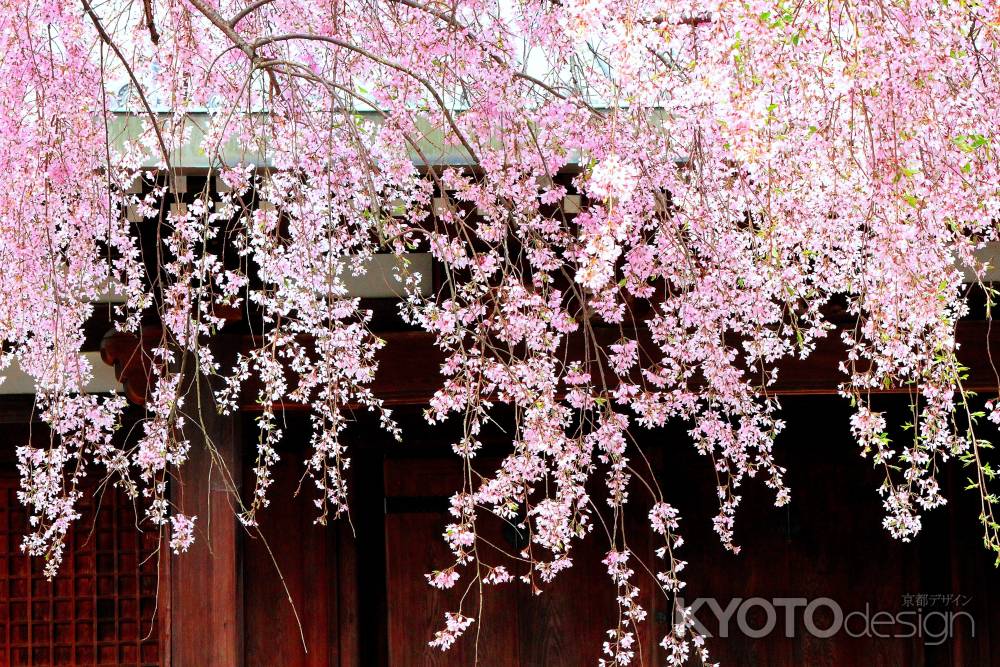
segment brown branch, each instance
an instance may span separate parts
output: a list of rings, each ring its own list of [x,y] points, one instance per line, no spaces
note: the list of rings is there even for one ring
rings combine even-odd
[[[149,31],[151,41],[154,45],[158,45],[160,36],[155,24],[152,4],[152,0],[143,0],[145,20],[146,20],[146,25]]]
[[[141,85],[128,62],[118,47],[110,37],[99,18],[87,0],[81,0],[85,11],[93,23],[100,37],[112,50],[123,66],[130,80],[134,86],[142,104],[149,115],[152,127],[155,133],[168,170],[171,169],[169,153],[158,124],[156,114],[152,109],[144,93]]]
[[[234,27],[244,18],[261,7],[273,1],[274,0],[258,0],[252,3],[242,10],[237,13],[228,21],[229,25]]]
[[[423,86],[428,91],[440,108],[453,132],[474,162],[479,162],[475,151],[468,142],[455,122],[444,101],[430,83],[423,77],[409,68],[381,57],[363,48],[337,38],[328,36],[308,33],[291,33],[262,38],[254,42],[251,48],[255,51],[259,47],[280,42],[285,42],[298,40],[326,42],[354,52],[384,66],[398,71],[412,78]],[[194,3],[202,0],[189,0]]]
[[[412,0],[389,0],[427,13],[463,33],[466,40],[478,46],[497,64],[510,70],[514,76],[544,90],[558,99],[569,100],[569,96],[562,94],[548,84],[524,72],[517,70],[495,53],[478,42],[469,31],[467,27],[457,20],[454,16]],[[595,108],[581,98],[579,102],[590,111],[596,115],[600,115],[600,111]]]
[[[255,48],[240,36],[233,26],[234,24],[229,22],[214,9],[202,0],[188,0],[192,5],[227,36],[251,61],[252,66],[256,66],[258,61]],[[276,77],[272,71],[267,69],[273,91],[279,94],[281,90]]]
[[[235,31],[232,24],[223,17],[213,8],[202,0],[187,0],[192,5],[212,23],[218,28],[253,62],[256,58],[255,49]]]

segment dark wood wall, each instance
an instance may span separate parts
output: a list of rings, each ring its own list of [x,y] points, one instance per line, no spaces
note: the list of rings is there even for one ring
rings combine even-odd
[[[303,621],[309,653],[303,651],[292,613],[267,552],[251,540],[245,552],[247,664],[331,665],[456,666],[479,664],[494,667],[571,667],[598,663],[605,630],[615,623],[614,590],[600,562],[607,548],[596,533],[574,556],[574,568],[562,574],[538,597],[521,585],[494,587],[486,598],[477,642],[476,626],[447,654],[427,646],[447,610],[453,610],[462,590],[439,591],[428,586],[423,575],[449,562],[441,534],[448,520],[446,498],[460,485],[461,466],[448,449],[448,428],[432,430],[404,411],[405,442],[399,445],[363,422],[353,427],[354,533],[344,524],[323,528],[312,525],[310,501],[300,496],[292,507],[277,501],[297,488],[303,453],[292,446],[285,454],[270,516],[263,525]],[[809,636],[798,608],[793,638],[784,637],[782,616],[775,631],[760,640],[740,635],[708,641],[714,658],[730,665],[955,665],[1000,664],[999,576],[980,540],[973,495],[963,491],[961,470],[944,477],[950,505],[926,514],[924,531],[909,545],[893,540],[882,527],[877,471],[859,457],[848,431],[849,407],[838,397],[787,397],[784,401],[788,426],[777,447],[779,461],[786,466],[794,500],[787,508],[774,509],[770,493],[751,482],[738,515],[736,535],[744,551],[735,556],[723,550],[710,525],[716,507],[709,461],[695,454],[682,428],[646,434],[642,438],[668,500],[682,510],[683,556],[688,562],[686,598],[715,597],[723,608],[734,598],[831,598],[846,612],[915,612],[918,596],[963,595],[960,607],[929,596],[923,611],[966,611],[975,621],[975,636],[959,621],[954,638],[937,645],[917,638],[850,637],[845,631],[826,639]],[[651,614],[641,639],[642,665],[664,665],[662,650],[655,646],[667,628],[666,600],[647,594],[643,602]],[[495,523],[484,528],[490,541],[508,546],[518,537]],[[502,438],[497,437],[477,466],[486,473],[502,453]],[[639,538],[648,501],[637,491],[633,521]],[[900,396],[878,399],[903,422],[905,403]],[[712,614],[704,606],[698,616],[713,631]],[[648,557],[653,546],[638,540],[632,546]],[[761,627],[764,616],[750,614],[751,625]],[[815,616],[820,625],[830,622],[821,612]]]
[[[733,597],[831,598],[846,612],[915,612],[918,596],[963,595],[964,603],[956,607],[931,598],[922,611],[967,611],[976,622],[974,639],[960,622],[954,639],[937,645],[915,638],[851,637],[844,631],[826,640],[805,633],[799,608],[793,638],[784,638],[780,608],[778,630],[759,640],[735,634],[726,640],[708,641],[717,659],[736,665],[1000,665],[1000,576],[982,542],[975,495],[963,490],[965,474],[952,466],[942,478],[949,505],[926,513],[923,530],[911,544],[897,541],[880,525],[884,512],[876,489],[882,478],[868,460],[862,460],[849,436],[847,402],[835,397],[783,398],[788,425],[777,446],[778,461],[788,468],[787,480],[792,490],[792,503],[779,510],[770,505],[771,494],[755,485],[749,486],[737,519],[736,535],[744,551],[736,557],[722,551],[707,522],[713,501],[711,488],[705,485],[706,463],[681,454],[675,463],[662,466],[662,484],[685,516],[685,556],[690,562],[688,598],[715,596],[724,604]],[[886,396],[877,400],[896,424],[906,423],[906,403],[902,396]],[[669,449],[685,449],[680,437]],[[756,627],[763,626],[763,617],[751,618]],[[907,436],[900,431],[893,434],[897,440]],[[711,612],[699,615],[711,621]],[[824,626],[830,619],[817,617]]]
[[[132,508],[107,494],[96,524],[89,506],[61,577],[51,585],[16,548],[25,517],[13,499],[10,453],[29,430],[7,427],[5,503],[0,512],[0,665],[117,664],[379,667],[472,665],[476,657],[486,667],[573,667],[597,664],[605,631],[615,623],[614,591],[600,562],[607,548],[597,533],[575,552],[574,565],[536,596],[520,584],[495,587],[485,599],[482,622],[446,654],[426,645],[462,590],[439,591],[428,587],[423,575],[449,562],[441,537],[447,518],[447,498],[458,486],[462,467],[449,449],[450,427],[427,428],[416,410],[401,409],[404,443],[395,443],[361,415],[345,434],[351,446],[351,520],[316,526],[313,487],[300,479],[308,440],[308,421],[303,414],[287,416],[286,441],[258,534],[227,524],[200,528],[201,549],[171,560],[160,586],[159,625],[151,617],[157,601],[155,560],[148,559],[156,534],[134,535]],[[794,637],[784,637],[783,618],[766,638],[753,639],[738,633],[708,640],[713,656],[724,664],[774,666],[928,665],[971,666],[1000,664],[1000,577],[980,540],[974,494],[962,491],[965,476],[959,468],[943,476],[950,505],[926,514],[922,534],[909,545],[893,540],[882,528],[877,472],[859,457],[848,433],[849,408],[837,397],[787,397],[783,399],[788,426],[777,446],[778,461],[786,467],[794,501],[786,508],[774,509],[769,492],[750,483],[737,518],[736,536],[744,551],[735,556],[723,551],[710,526],[716,503],[709,462],[695,453],[681,427],[640,437],[668,501],[682,511],[683,556],[688,562],[686,598],[713,597],[724,607],[734,598],[832,598],[843,610],[900,613],[926,594],[925,611],[965,611],[975,620],[975,636],[960,622],[954,637],[937,645],[917,638],[810,637],[797,610]],[[665,664],[657,642],[667,628],[666,601],[647,592],[643,601],[650,614],[639,643],[644,666]],[[213,492],[212,522],[227,522],[231,508],[217,501],[224,492],[207,462],[195,462],[183,481],[187,502],[198,502],[199,490]],[[241,441],[236,478],[249,485],[254,430],[250,415],[241,423],[216,424],[216,436]],[[641,525],[649,503],[638,490],[633,497],[636,552],[652,557]],[[484,473],[504,454],[504,436],[492,434],[477,467]],[[491,542],[511,547],[519,537],[495,522],[483,527]],[[887,395],[879,399],[899,423],[905,422],[905,401]],[[933,601],[941,595],[963,597],[960,608]],[[713,631],[712,615],[704,606],[698,616]],[[763,617],[751,614],[751,624],[759,628]]]

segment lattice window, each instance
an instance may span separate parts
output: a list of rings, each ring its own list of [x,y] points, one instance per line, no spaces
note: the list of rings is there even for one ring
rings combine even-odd
[[[42,561],[24,556],[18,547],[27,524],[27,515],[16,497],[16,482],[0,479],[0,665],[24,666],[57,665],[127,665],[150,667],[160,664],[160,637],[154,614],[157,594],[157,533],[149,531],[138,533],[132,506],[119,494],[110,490],[104,493],[94,522],[94,499],[88,494],[79,507],[83,516],[69,538],[66,557],[57,577],[50,583],[42,574]]]

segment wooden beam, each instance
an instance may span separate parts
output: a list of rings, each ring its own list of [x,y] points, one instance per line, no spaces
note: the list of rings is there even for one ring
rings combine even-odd
[[[378,353],[379,369],[372,384],[372,391],[388,405],[420,405],[426,403],[443,382],[439,369],[444,357],[435,345],[433,335],[422,332],[384,332],[378,334],[387,342]],[[846,350],[840,336],[842,329],[836,328],[819,341],[814,352],[805,360],[788,359],[779,364],[778,380],[768,389],[772,395],[815,395],[836,394],[846,377],[839,369],[839,363],[847,359]],[[1000,388],[1000,380],[990,359],[1000,360],[1000,326],[991,327],[989,321],[972,320],[959,322],[956,327],[956,340],[959,344],[958,359],[969,369],[963,387],[981,393],[996,393]],[[103,359],[115,364],[130,399],[141,404],[145,397],[148,368],[148,354],[141,353],[159,338],[158,330],[144,330],[141,344],[137,337],[117,333],[106,337],[102,351]],[[241,402],[241,409],[252,412],[261,410],[254,400],[258,388],[252,379],[246,386]],[[224,341],[223,347],[249,352],[255,340],[248,336],[233,336]],[[567,359],[580,358],[583,345],[579,335],[567,339]],[[613,343],[621,334],[615,329],[596,329],[602,345]],[[890,387],[881,389],[878,393],[909,393],[911,387]],[[309,406],[285,402],[278,407],[288,410],[304,410]]]

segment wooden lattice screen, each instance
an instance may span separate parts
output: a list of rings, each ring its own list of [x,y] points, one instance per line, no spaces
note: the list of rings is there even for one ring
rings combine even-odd
[[[81,502],[82,517],[68,540],[67,553],[57,577],[49,583],[42,574],[42,561],[22,555],[18,546],[27,524],[27,515],[16,497],[16,482],[0,479],[0,665],[22,666],[59,665],[130,665],[146,667],[160,664],[160,638],[155,616],[157,589],[157,533],[137,531],[133,507],[119,494],[110,490],[103,494],[95,522],[94,499],[89,493]]]

